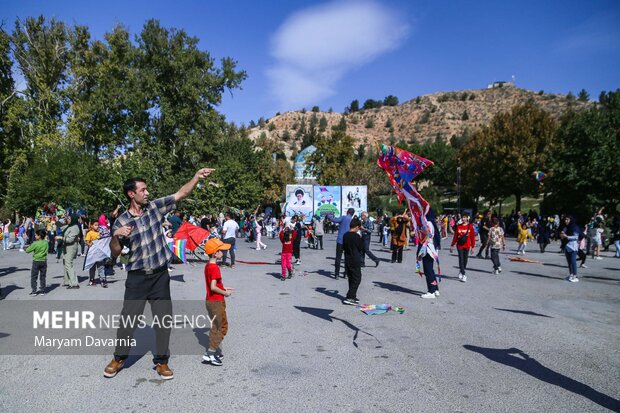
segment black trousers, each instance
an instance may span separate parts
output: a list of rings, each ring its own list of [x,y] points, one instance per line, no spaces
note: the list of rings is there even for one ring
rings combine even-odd
[[[300,258],[300,248],[301,240],[294,240],[293,243],[293,255],[298,261]]]
[[[468,259],[470,249],[465,249],[457,248],[458,256],[460,274],[465,275]]]
[[[428,292],[434,293],[439,290],[438,283],[436,275],[434,271],[434,261],[432,257],[427,253],[422,260],[422,264],[426,280]]]
[[[359,264],[351,265],[345,261],[345,272],[348,280],[348,284],[349,288],[345,298],[357,299],[357,291],[361,282],[362,275],[361,272],[361,268]]]
[[[223,239],[223,242],[232,246],[229,250],[224,250],[223,253],[222,260],[222,264],[226,264],[227,255],[228,251],[230,251],[231,261],[231,265],[235,265],[235,253],[234,249],[236,241],[236,238],[233,237],[229,238]]]
[[[362,255],[362,266],[366,266],[366,256],[375,262],[379,261],[379,257],[378,259],[370,250],[370,235],[367,236],[362,238],[364,242],[364,255]]]
[[[494,270],[498,270],[501,266],[499,258],[499,254],[500,250],[491,248],[491,258],[493,265]]]
[[[488,232],[482,231],[480,231],[480,234],[481,246],[477,255],[477,256],[481,256],[484,249],[485,253],[485,257],[488,257],[489,253],[489,245],[487,244],[488,238]]]
[[[584,265],[586,261],[587,255],[585,251],[581,249],[578,249],[577,253],[578,257],[581,261],[580,265]]]
[[[117,338],[130,341],[138,324],[138,316],[143,314],[146,302],[150,302],[152,315],[158,318],[159,324],[154,324],[156,340],[156,349],[153,359],[154,364],[164,364],[168,362],[169,356],[169,346],[171,327],[163,324],[169,323],[172,315],[172,304],[170,294],[170,279],[167,266],[159,271],[149,275],[143,275],[130,271],[127,276],[123,307],[121,315],[121,326],[117,331]],[[117,361],[123,360],[128,357],[131,347],[120,341],[115,350],[114,355]]]
[[[399,246],[393,245],[391,246],[392,250],[392,257],[391,261],[394,262],[402,263],[402,259],[403,251],[404,246]]]
[[[323,235],[316,235],[315,238],[316,239],[315,244],[315,249],[319,249],[319,247],[322,251],[323,247]]]
[[[338,278],[340,271],[342,255],[343,255],[343,245],[339,243],[337,243],[336,251],[335,264],[335,277]],[[345,272],[345,277],[346,275],[346,270]]]
[[[46,282],[47,262],[45,261],[33,261],[31,272],[31,285],[32,291],[37,291],[37,279],[39,279],[40,290],[44,290],[46,286]]]

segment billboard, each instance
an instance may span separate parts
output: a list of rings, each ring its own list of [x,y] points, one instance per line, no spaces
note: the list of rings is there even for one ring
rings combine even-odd
[[[354,208],[356,212],[355,211],[355,215],[360,216],[362,211],[367,211],[367,185],[357,185],[355,186],[342,186],[342,215],[345,215],[348,208]]]
[[[324,217],[332,213],[335,217],[339,217],[341,213],[341,186],[314,186],[314,215],[318,215]]]
[[[313,215],[313,189],[312,185],[286,185],[286,201],[283,213],[287,216],[302,215],[306,216],[304,222],[310,223]]]

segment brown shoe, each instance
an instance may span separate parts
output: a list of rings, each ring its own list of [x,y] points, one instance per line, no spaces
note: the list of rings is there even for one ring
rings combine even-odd
[[[124,360],[118,361],[114,358],[113,358],[111,362],[105,367],[104,372],[104,377],[109,378],[115,377],[118,372],[123,368],[124,364]]]
[[[166,380],[173,379],[174,375],[171,369],[169,368],[167,363],[163,364],[157,364],[156,366],[156,370],[159,375],[161,379]]]

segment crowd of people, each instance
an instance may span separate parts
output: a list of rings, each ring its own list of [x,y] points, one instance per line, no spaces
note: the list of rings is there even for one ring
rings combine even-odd
[[[122,315],[135,316],[145,310],[141,302],[152,301],[152,314],[171,314],[169,268],[172,255],[165,239],[174,239],[179,228],[186,223],[208,230],[209,236],[203,240],[202,249],[209,259],[205,268],[206,308],[210,318],[215,318],[209,336],[209,346],[202,358],[207,364],[222,366],[221,344],[228,330],[225,300],[234,290],[224,287],[220,267],[235,268],[237,239],[254,244],[257,251],[268,249],[262,237],[279,238],[281,246],[281,281],[289,280],[296,274],[295,267],[302,264],[301,245],[305,241],[309,249],[324,249],[323,236],[337,231],[334,278],[347,278],[348,290],[342,304],[359,305],[357,294],[367,257],[378,267],[382,261],[370,250],[371,238],[376,232],[380,244],[390,249],[392,264],[402,264],[405,251],[414,250],[417,271],[426,278],[427,292],[421,298],[439,298],[439,277],[434,268],[437,262],[426,249],[429,242],[437,251],[441,249],[441,241],[450,238],[450,252],[456,247],[459,264],[458,280],[466,283],[468,260],[478,245],[477,258],[491,260],[494,275],[502,272],[499,251],[506,248],[506,236],[515,236],[518,244],[515,255],[524,256],[527,252],[528,241],[537,242],[541,254],[552,241],[560,241],[560,252],[566,255],[568,270],[567,281],[578,282],[577,257],[583,269],[589,253],[593,259],[601,259],[600,253],[615,243],[615,257],[620,258],[620,216],[608,217],[600,209],[581,227],[571,215],[539,215],[534,210],[526,214],[517,211],[503,217],[491,210],[475,215],[467,211],[437,215],[431,208],[426,217],[431,226],[427,243],[418,243],[408,211],[390,216],[380,212],[375,219],[365,212],[356,217],[354,208],[350,208],[341,216],[271,216],[258,210],[238,217],[231,211],[197,217],[177,210],[176,203],[190,194],[200,179],[207,177],[213,170],[204,168],[175,194],[150,201],[145,181],[139,178],[133,178],[125,182],[123,190],[131,205],[123,212],[119,206],[110,213],[91,218],[71,212],[42,218],[25,217],[14,225],[7,219],[2,222],[3,250],[19,247],[20,252],[33,254],[30,296],[44,295],[46,291],[47,260],[49,254],[63,260],[63,285],[70,289],[80,289],[74,266],[76,258],[97,240],[109,238],[110,257],[97,262],[89,271],[88,286],[108,287],[108,279],[117,263],[128,273]],[[153,361],[161,378],[169,379],[174,376],[168,365],[168,343],[170,330],[156,330],[157,348]],[[104,377],[114,377],[123,366],[130,348],[118,344],[112,360],[104,369]],[[133,336],[132,327],[121,327],[116,334],[120,338]]]

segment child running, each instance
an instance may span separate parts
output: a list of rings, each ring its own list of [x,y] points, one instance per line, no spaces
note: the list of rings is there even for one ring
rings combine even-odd
[[[279,236],[282,244],[281,259],[281,275],[282,273],[281,281],[292,278],[293,270],[292,260],[293,248],[293,243],[295,238],[297,234],[296,230],[290,228],[290,227],[286,227],[281,231]]]
[[[500,248],[505,251],[505,243],[504,230],[500,227],[498,218],[494,217],[492,220],[492,226],[489,232],[489,243],[491,251],[491,259],[493,264],[494,274],[497,275],[502,271],[500,262],[499,258],[499,254]]]
[[[108,288],[107,277],[105,273],[105,261],[99,261],[94,264],[89,270],[89,286],[96,286],[95,277],[95,273],[98,273],[100,285],[104,288]],[[85,240],[86,245],[90,248],[95,240],[101,239],[101,234],[99,231],[100,226],[99,222],[93,221],[86,235]]]
[[[221,366],[223,355],[221,349],[221,343],[226,335],[228,330],[228,322],[226,312],[226,306],[225,297],[229,297],[233,293],[233,288],[225,288],[223,284],[220,270],[217,264],[217,260],[223,256],[222,252],[230,249],[232,244],[227,244],[213,237],[205,243],[204,250],[209,256],[209,261],[204,270],[206,285],[206,308],[212,324],[209,334],[209,347],[203,356],[203,361],[214,366]]]
[[[47,264],[47,256],[49,249],[49,245],[46,239],[46,234],[45,230],[38,230],[35,234],[36,241],[31,244],[25,251],[27,253],[33,253],[33,260],[31,272],[31,285],[32,291],[29,296],[45,295]],[[39,290],[37,290],[37,277],[39,280]]]

